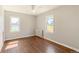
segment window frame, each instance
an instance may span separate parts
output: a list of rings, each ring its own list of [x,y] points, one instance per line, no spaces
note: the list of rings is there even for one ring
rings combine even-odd
[[[10,16],[10,31],[11,33],[15,33],[20,32],[20,17],[12,16]],[[12,19],[13,18],[18,18],[18,22],[19,21],[17,25],[18,26],[18,30],[14,31],[12,31],[12,26],[13,26],[11,21]]]
[[[50,15],[46,17],[46,32],[51,34],[55,32],[55,21],[55,17],[52,15]],[[53,18],[53,22],[54,22],[52,25],[53,25],[53,31],[52,32],[48,31],[48,21],[49,17]]]

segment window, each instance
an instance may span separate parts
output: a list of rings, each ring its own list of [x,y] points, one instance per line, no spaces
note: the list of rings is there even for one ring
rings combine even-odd
[[[54,17],[50,16],[49,16],[47,20],[47,32],[52,33],[54,32]]]
[[[19,32],[20,28],[19,27],[19,18],[17,17],[11,17],[10,28],[10,32]]]

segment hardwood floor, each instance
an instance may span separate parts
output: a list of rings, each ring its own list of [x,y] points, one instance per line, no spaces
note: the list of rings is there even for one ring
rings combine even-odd
[[[40,38],[36,36],[32,36],[34,37],[22,38],[13,40],[5,41],[4,46],[2,50],[2,53],[66,53],[77,52],[73,50],[65,47],[57,44],[53,42]]]

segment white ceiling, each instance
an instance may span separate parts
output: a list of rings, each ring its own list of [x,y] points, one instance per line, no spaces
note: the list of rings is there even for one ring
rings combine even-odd
[[[32,10],[32,5],[5,5],[3,6],[4,10],[10,11],[23,13],[31,15],[37,15],[48,11],[56,8],[60,6],[58,5],[34,5],[34,7]],[[34,9],[34,12],[33,10]]]

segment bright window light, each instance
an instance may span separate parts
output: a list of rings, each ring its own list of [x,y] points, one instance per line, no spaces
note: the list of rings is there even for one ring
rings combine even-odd
[[[47,20],[47,32],[52,33],[54,32],[54,17],[50,16],[49,16]]]
[[[19,32],[20,28],[19,27],[20,23],[19,25],[20,21],[21,20],[17,17],[11,17],[10,27],[11,25],[10,30],[10,32]]]

